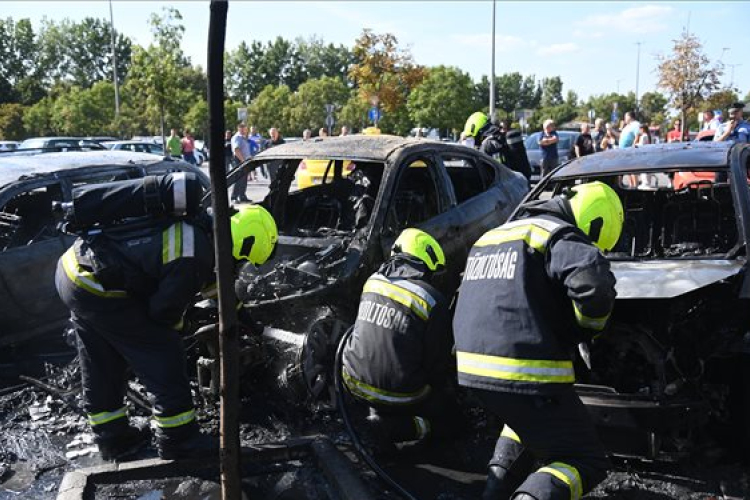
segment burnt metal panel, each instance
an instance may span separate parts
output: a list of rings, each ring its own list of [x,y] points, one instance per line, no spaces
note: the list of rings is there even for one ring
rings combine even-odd
[[[646,262],[611,262],[612,271],[617,279],[616,287],[618,299],[650,299],[673,298],[720,281],[730,278],[743,271],[745,264],[744,260],[661,260]]]
[[[384,135],[377,136],[353,135],[342,137],[317,138],[306,141],[297,141],[272,147],[255,156],[254,160],[261,162],[283,159],[342,159],[385,162],[391,154],[400,149],[411,146],[423,146],[429,150],[456,148],[466,148],[461,145],[444,143],[430,140]]]
[[[630,148],[609,150],[592,155],[588,155],[570,162],[556,170],[551,176],[552,180],[580,177],[607,175],[617,173],[637,172],[653,170],[686,168],[691,169],[699,168],[716,169],[726,168],[729,162],[728,157],[733,143],[721,142],[690,142],[653,145]]]
[[[180,161],[162,158],[153,154],[106,150],[104,151],[75,151],[56,153],[19,154],[13,153],[0,156],[0,187],[24,179],[47,175],[74,175],[76,170],[113,166],[140,166],[148,169],[157,164],[163,167],[168,166],[182,164]]]

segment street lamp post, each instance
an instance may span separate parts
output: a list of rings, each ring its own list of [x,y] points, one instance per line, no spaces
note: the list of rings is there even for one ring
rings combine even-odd
[[[640,58],[640,49],[643,42],[638,41],[640,42],[636,42],[637,47],[637,61],[636,74],[635,97],[635,110],[638,111],[639,107],[639,80]]]
[[[113,65],[113,75],[115,95],[115,107],[116,117],[119,117],[120,111],[119,86],[117,70],[116,38],[115,30],[113,20],[113,15],[112,0],[109,0],[109,4],[111,28],[111,41]]]
[[[492,9],[492,37],[491,60],[491,72],[489,106],[490,121],[494,118],[495,112],[495,33],[496,1],[493,0]]]
[[[620,90],[620,83],[622,80],[623,79],[617,79],[616,81],[616,85],[617,93],[619,96]]]

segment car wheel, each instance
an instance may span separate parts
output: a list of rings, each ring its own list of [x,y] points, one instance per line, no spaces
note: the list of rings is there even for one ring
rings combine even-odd
[[[302,375],[309,394],[313,401],[324,399],[329,395],[329,391],[333,386],[333,368],[336,348],[342,336],[351,325],[346,322],[334,317],[326,316],[313,323],[309,332],[306,336],[301,354],[301,360]]]

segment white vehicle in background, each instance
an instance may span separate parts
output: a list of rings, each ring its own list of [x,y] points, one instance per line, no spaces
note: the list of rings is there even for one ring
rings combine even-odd
[[[0,152],[16,151],[15,150],[20,146],[20,142],[14,141],[0,141]]]

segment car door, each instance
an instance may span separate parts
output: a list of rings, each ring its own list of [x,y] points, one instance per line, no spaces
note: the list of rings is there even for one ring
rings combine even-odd
[[[381,248],[384,259],[388,257],[394,241],[405,228],[414,227],[424,230],[440,242],[447,259],[461,252],[460,245],[451,239],[449,229],[450,216],[447,212],[451,204],[447,186],[447,177],[442,166],[433,154],[421,154],[417,153],[405,157],[396,164],[396,168],[391,172],[392,180],[388,184],[381,204],[387,207],[380,239]],[[444,273],[438,280],[437,286],[444,291],[451,289],[455,280]]]
[[[0,314],[0,345],[22,340],[40,330],[62,326],[67,319],[68,313],[59,299],[54,286],[54,276],[58,258],[72,244],[74,237],[58,232],[56,228],[59,218],[52,210],[52,201],[64,201],[64,185],[56,178],[23,183],[3,193],[0,209],[0,222],[4,224],[0,246],[0,302],[4,305]]]

